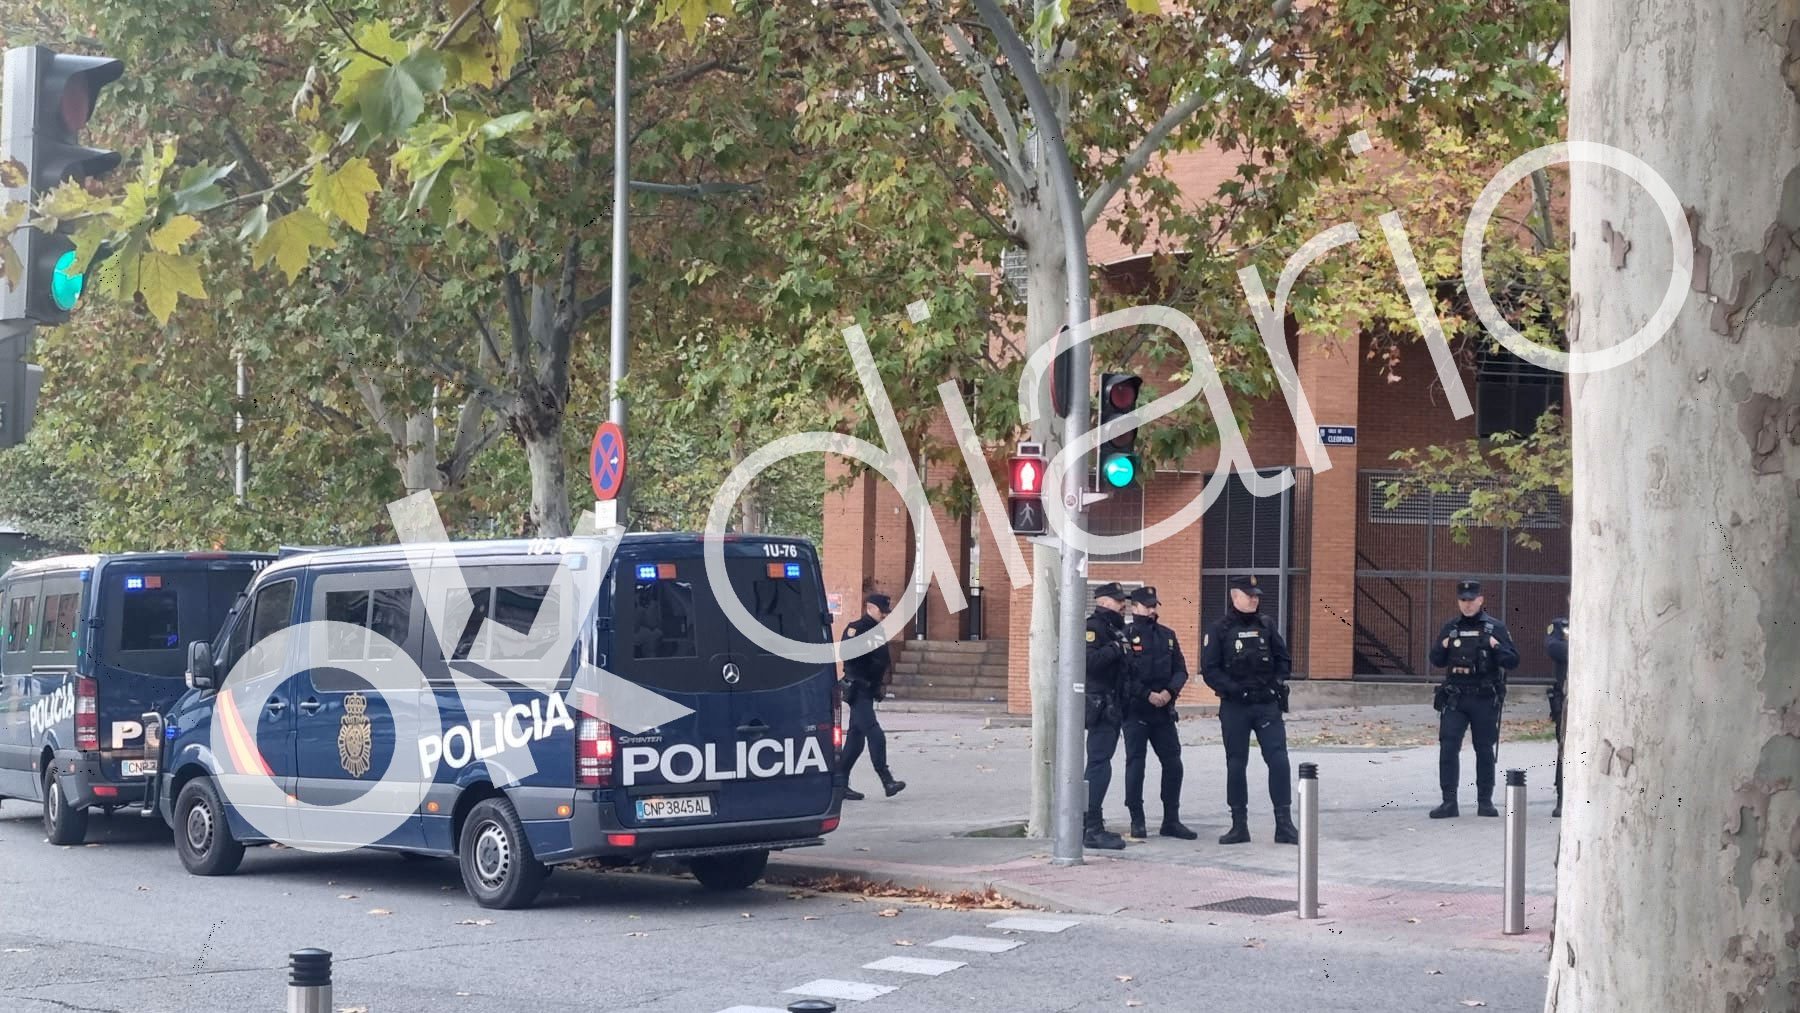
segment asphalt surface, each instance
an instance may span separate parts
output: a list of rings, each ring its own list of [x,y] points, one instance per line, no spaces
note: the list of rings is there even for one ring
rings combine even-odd
[[[337,1011],[778,1011],[804,996],[787,990],[834,982],[895,989],[865,1002],[841,1000],[838,1008],[878,1011],[1036,1011],[1244,1009],[1310,1011],[1514,1010],[1542,1008],[1543,954],[1362,943],[1322,926],[1313,934],[1248,916],[1222,915],[1203,923],[1163,924],[1121,917],[1073,916],[1061,932],[993,929],[995,921],[1034,912],[942,910],[919,904],[763,887],[732,896],[708,895],[684,877],[558,871],[535,909],[508,913],[482,909],[466,898],[452,862],[410,862],[384,853],[319,854],[254,848],[237,876],[204,880],[184,873],[160,822],[127,815],[94,819],[88,848],[56,848],[44,843],[34,807],[11,801],[0,807],[0,1011],[93,1013],[284,1010],[286,954],[307,946],[335,953]],[[969,952],[930,945],[958,935],[1022,944],[1006,953]],[[962,963],[937,975],[863,966],[894,957]]]

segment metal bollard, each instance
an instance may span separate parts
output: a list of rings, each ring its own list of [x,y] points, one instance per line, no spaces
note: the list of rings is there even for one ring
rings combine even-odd
[[[1503,887],[1505,908],[1503,934],[1521,934],[1525,932],[1525,886],[1526,798],[1525,771],[1521,769],[1509,769],[1506,773],[1506,816]]]
[[[787,1007],[788,1013],[835,1013],[837,1008],[835,1004],[825,1000],[817,999],[803,999],[792,1003]]]
[[[1298,916],[1303,919],[1314,919],[1318,917],[1318,797],[1317,764],[1308,762],[1299,764],[1299,825]]]
[[[288,991],[288,1013],[332,1013],[333,992],[331,974],[331,952],[310,948],[292,952],[290,956],[290,979]]]

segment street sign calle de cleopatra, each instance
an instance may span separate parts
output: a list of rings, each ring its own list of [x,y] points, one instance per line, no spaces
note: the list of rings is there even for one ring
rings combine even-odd
[[[627,455],[624,434],[618,425],[610,421],[600,425],[597,429],[590,448],[590,475],[592,487],[598,501],[607,501],[616,499],[622,489],[626,472]]]

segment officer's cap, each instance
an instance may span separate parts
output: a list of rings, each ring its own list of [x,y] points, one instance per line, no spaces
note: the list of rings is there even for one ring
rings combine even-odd
[[[1460,600],[1472,600],[1482,595],[1481,583],[1474,580],[1463,580],[1457,584],[1457,595]]]
[[[1116,582],[1108,582],[1095,588],[1094,593],[1095,599],[1109,598],[1119,601],[1125,601],[1127,596],[1120,584]]]
[[[865,603],[877,606],[883,613],[887,613],[891,611],[891,599],[886,594],[874,593],[866,596]]]
[[[1231,589],[1241,591],[1251,595],[1258,596],[1262,595],[1262,590],[1258,583],[1258,578],[1254,575],[1239,575],[1230,578],[1229,585]]]
[[[1150,586],[1144,586],[1133,590],[1129,596],[1132,601],[1148,607],[1155,607],[1159,605],[1156,589]]]

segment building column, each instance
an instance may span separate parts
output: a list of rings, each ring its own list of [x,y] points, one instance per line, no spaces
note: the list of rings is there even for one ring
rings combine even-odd
[[[1348,678],[1353,670],[1357,514],[1358,446],[1326,446],[1331,468],[1313,473],[1309,573],[1310,608],[1307,631],[1307,677],[1312,678]],[[1361,380],[1360,341],[1356,335],[1301,335],[1296,369],[1318,426],[1354,426],[1358,425]],[[1307,455],[1296,433],[1296,462],[1305,462]]]
[[[839,628],[861,613],[861,603],[875,571],[875,531],[880,519],[875,515],[877,475],[868,472],[844,488],[828,490],[823,503],[823,543],[821,547],[824,584],[829,598],[834,598],[839,610],[835,623]],[[826,456],[827,486],[841,481],[849,474],[850,464],[837,456]]]

